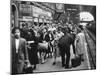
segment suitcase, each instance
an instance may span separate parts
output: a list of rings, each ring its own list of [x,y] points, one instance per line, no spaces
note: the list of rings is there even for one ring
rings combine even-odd
[[[32,73],[33,73],[33,68],[31,67],[26,67],[28,68],[24,68],[24,72],[25,74]]]
[[[48,49],[48,43],[46,42],[44,43],[39,43],[38,45],[38,49]]]
[[[71,58],[72,67],[76,67],[80,65],[81,65],[81,59],[79,55],[75,56],[72,60]]]
[[[33,73],[33,69],[31,65],[28,65],[26,63],[23,70],[25,74]]]

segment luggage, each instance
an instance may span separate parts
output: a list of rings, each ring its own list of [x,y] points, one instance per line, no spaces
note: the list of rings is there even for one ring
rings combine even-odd
[[[32,73],[33,73],[33,69],[31,65],[27,64],[25,64],[24,69],[25,70],[23,70],[25,74]]]
[[[75,57],[71,59],[72,67],[76,67],[80,65],[81,65],[81,57],[79,55],[75,55]]]
[[[39,43],[38,45],[38,49],[48,49],[48,43],[46,42],[42,42],[44,43]]]
[[[78,51],[77,46],[76,46],[74,58],[71,59],[72,67],[76,67],[81,65],[81,57]],[[76,42],[75,43],[76,45]]]
[[[30,65],[30,67],[24,68],[24,72],[25,74],[29,73],[33,73],[33,69]]]

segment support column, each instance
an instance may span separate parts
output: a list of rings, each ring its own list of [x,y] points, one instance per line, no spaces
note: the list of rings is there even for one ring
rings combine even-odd
[[[18,9],[15,3],[12,3],[12,11],[10,12],[13,12],[14,17],[14,27],[19,27],[18,22]],[[13,11],[13,10],[14,10],[15,11]]]

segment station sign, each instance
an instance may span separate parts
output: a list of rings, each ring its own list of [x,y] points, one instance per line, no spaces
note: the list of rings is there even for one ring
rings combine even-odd
[[[20,16],[32,16],[32,6],[27,4],[20,4],[19,6],[19,10]]]
[[[56,12],[64,12],[64,4],[56,3]]]
[[[33,18],[28,16],[24,16],[21,18],[19,18],[19,21],[33,21]]]
[[[41,16],[51,17],[52,15],[52,13],[44,10],[38,7],[34,6],[32,6],[32,14],[34,17],[34,14],[38,14],[38,18],[41,14]]]

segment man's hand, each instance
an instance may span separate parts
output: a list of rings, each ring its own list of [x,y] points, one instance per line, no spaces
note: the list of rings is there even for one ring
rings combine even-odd
[[[29,62],[29,60],[25,60],[25,64],[28,64]]]
[[[25,60],[25,68],[31,67],[29,66],[31,65],[29,61],[29,60]]]

